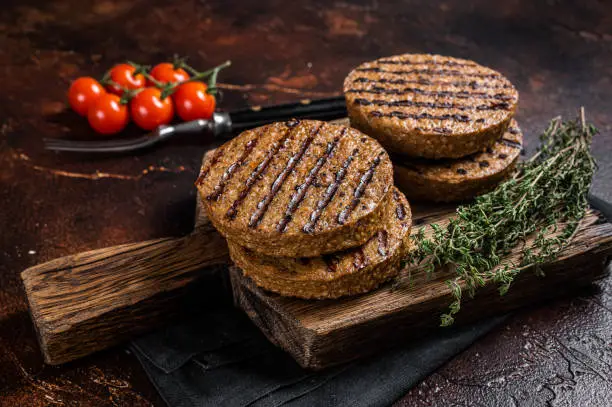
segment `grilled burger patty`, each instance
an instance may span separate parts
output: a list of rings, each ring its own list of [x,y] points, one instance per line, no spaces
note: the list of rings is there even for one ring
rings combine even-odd
[[[435,161],[431,160],[400,158],[394,159],[394,167],[395,181],[398,186],[410,199],[443,202],[462,201],[492,190],[512,172],[518,159],[522,147],[523,137],[522,133],[516,122],[512,120],[509,128],[506,133],[491,146],[482,152],[459,159],[452,159]]]
[[[406,54],[364,63],[349,73],[344,83],[344,89],[348,111],[352,126],[379,140],[388,151],[412,156],[430,158],[457,158],[478,152],[491,145],[504,133],[517,108],[518,93],[509,80],[496,71],[466,60],[436,55]]]
[[[255,253],[232,242],[228,242],[231,257],[237,266],[258,285],[268,290],[287,296],[323,299],[363,293],[373,289],[399,272],[401,258],[406,255],[410,243],[411,211],[406,198],[394,187],[391,201],[385,204],[385,210],[376,232],[364,245],[341,252],[318,257],[293,259],[287,258],[276,258]]]
[[[229,240],[257,252],[273,256],[308,257],[337,251],[363,244],[378,230],[384,207],[383,203],[390,199],[390,190],[393,184],[391,163],[388,155],[378,142],[354,129],[313,120],[293,121],[277,123],[246,131],[220,147],[204,164],[196,185],[201,195],[205,210],[214,226]]]

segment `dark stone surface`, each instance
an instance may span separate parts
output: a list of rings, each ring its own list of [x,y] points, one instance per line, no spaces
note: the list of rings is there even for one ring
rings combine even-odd
[[[597,1],[463,1],[447,2],[407,1],[370,2],[330,1],[288,2],[276,0],[248,1],[177,1],[111,0],[91,2],[76,1],[7,0],[0,10],[0,299],[0,405],[158,405],[162,403],[134,358],[117,348],[59,368],[43,365],[18,274],[28,266],[59,256],[105,246],[188,232],[193,222],[194,181],[207,140],[187,140],[134,156],[104,157],[47,153],[40,150],[42,137],[95,138],[83,119],[65,109],[65,94],[71,79],[81,75],[101,75],[109,65],[129,58],[144,63],[156,63],[176,53],[189,56],[193,65],[204,68],[231,58],[235,65],[222,74],[223,108],[337,94],[347,71],[364,60],[402,52],[431,52],[470,58],[504,72],[517,86],[521,95],[518,119],[525,132],[529,152],[536,144],[536,135],[553,115],[574,115],[580,105],[586,105],[588,117],[602,129],[593,148],[602,165],[594,186],[598,195],[611,200],[610,178],[601,175],[612,173],[610,129],[612,113],[612,5]],[[432,375],[402,399],[401,405],[568,405],[603,406],[612,393],[612,287],[609,279],[601,284],[601,292],[522,312]]]

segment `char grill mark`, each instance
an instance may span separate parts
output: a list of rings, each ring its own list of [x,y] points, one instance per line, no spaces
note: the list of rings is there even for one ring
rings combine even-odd
[[[406,210],[403,204],[400,199],[399,193],[395,189],[393,192],[393,198],[397,205],[396,208],[396,214],[397,218],[401,221],[405,219],[406,215]]]
[[[448,85],[456,87],[470,87],[474,89],[492,90],[499,89],[510,89],[511,85],[506,84],[498,85],[482,84],[475,81],[456,81],[452,82],[440,81],[436,81],[424,79],[416,79],[412,80],[404,79],[388,79],[384,78],[372,79],[364,77],[358,77],[353,80],[353,83],[377,83],[400,84],[409,84],[432,85]]]
[[[277,230],[282,233],[291,221],[294,213],[298,208],[305,196],[307,191],[317,176],[319,172],[330,156],[332,156],[334,150],[338,144],[340,139],[345,135],[347,128],[344,128],[341,132],[341,134],[332,141],[328,143],[327,148],[323,155],[319,158],[312,169],[310,170],[306,179],[301,185],[297,186],[296,192],[292,196],[284,215],[277,226]]]
[[[254,228],[258,226],[268,209],[270,204],[286,180],[289,175],[300,161],[307,150],[319,132],[323,125],[320,125],[315,129],[311,133],[302,144],[300,148],[286,163],[285,167],[277,177],[273,183],[268,194],[258,203],[257,208],[250,218],[249,227]]]
[[[447,134],[451,134],[452,132],[452,130],[448,128],[434,127],[432,130],[439,133]]]
[[[378,252],[382,257],[386,257],[387,256],[388,246],[388,232],[385,230],[381,230],[377,233],[378,247]]]
[[[339,214],[337,218],[337,222],[341,225],[345,223],[349,216],[359,203],[364,192],[367,187],[371,181],[374,175],[375,171],[377,167],[381,161],[381,157],[385,154],[381,151],[361,177],[359,183],[355,189],[353,193],[353,198],[350,204],[345,207]]]
[[[420,120],[425,119],[442,120],[446,120],[462,122],[470,122],[471,118],[465,115],[455,114],[434,115],[427,113],[411,114],[413,113],[406,113],[398,111],[394,111],[386,113],[379,111],[371,111],[370,115],[377,118],[384,117],[394,117],[402,119],[411,119]],[[437,130],[437,131],[446,133],[446,130]]]
[[[457,167],[456,172],[461,175],[466,175],[468,171],[463,168],[458,168]]]
[[[514,127],[510,127],[508,130],[508,132],[515,135],[520,133],[520,130],[519,129]]]
[[[408,87],[401,89],[387,89],[380,87],[373,87],[370,89],[353,89],[347,90],[347,93],[358,93],[375,94],[379,95],[382,94],[397,95],[412,94],[414,93],[427,96],[436,96],[460,98],[467,99],[471,98],[480,99],[492,99],[496,100],[509,101],[513,99],[512,95],[502,94],[504,93],[490,94],[485,92],[449,91],[437,91]]]
[[[485,168],[489,167],[490,164],[489,163],[487,160],[484,160],[479,162],[479,167],[481,168]]]
[[[498,102],[500,103],[495,103],[491,105],[480,105],[476,107],[476,110],[482,111],[485,110],[511,110],[511,107],[509,103],[505,102]]]
[[[521,143],[511,140],[504,138],[503,138],[499,141],[503,144],[510,147],[514,148],[521,149],[522,147]]]
[[[218,200],[223,193],[228,182],[233,176],[237,169],[241,167],[250,154],[256,146],[263,132],[260,130],[257,135],[246,144],[242,154],[234,163],[229,166],[223,174],[219,182],[213,190],[214,191],[205,198],[208,200]]]
[[[373,72],[405,75],[406,74],[420,74],[444,76],[450,76],[448,77],[457,76],[465,77],[467,76],[490,79],[502,79],[501,75],[495,73],[489,74],[479,73],[475,72],[475,73],[458,70],[451,70],[443,69],[437,70],[433,69],[418,69],[390,71],[377,67],[371,67],[367,68],[358,68],[354,71],[363,72]]]
[[[221,157],[223,156],[224,152],[223,148],[219,147],[215,152],[212,157],[207,167],[201,173],[196,182],[196,186],[202,184],[205,179],[209,174],[213,166],[217,164]]]
[[[368,261],[362,247],[359,247],[358,249],[354,251],[354,258],[353,265],[357,271],[367,266]]]
[[[505,102],[495,103],[488,105],[469,106],[446,102],[420,102],[412,100],[404,100],[391,102],[379,99],[372,99],[358,98],[353,101],[354,104],[365,106],[375,105],[376,106],[401,107],[417,107],[437,109],[452,109],[464,111],[469,110],[475,110],[479,111],[490,110],[510,110],[511,107],[509,103]]]
[[[288,126],[288,128],[278,142],[268,153],[264,159],[248,177],[243,188],[238,197],[232,204],[226,213],[226,217],[233,220],[236,216],[239,208],[250,192],[252,188],[260,178],[262,174],[266,171],[271,161],[281,148],[285,147],[287,140],[289,140],[293,133],[293,128],[296,126]]]
[[[438,62],[430,61],[432,60],[421,62],[416,61],[398,60],[391,59],[389,60],[381,59],[375,62],[382,64],[401,65],[408,65],[406,66],[415,65],[425,65],[429,64],[439,66],[444,66],[467,67],[476,67],[476,64],[472,62],[460,62],[449,60]]]
[[[497,156],[501,159],[506,159],[507,157],[507,155],[502,153]]]
[[[359,151],[358,149],[354,149],[344,162],[336,174],[333,182],[328,187],[323,198],[317,202],[316,207],[310,215],[309,220],[303,228],[303,232],[308,233],[313,233],[316,225],[322,213],[332,200],[334,197],[340,185],[343,181],[350,165],[355,158]]]

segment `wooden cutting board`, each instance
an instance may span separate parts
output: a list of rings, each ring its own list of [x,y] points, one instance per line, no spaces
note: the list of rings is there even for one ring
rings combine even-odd
[[[60,258],[26,269],[21,275],[29,304],[29,308],[45,361],[50,364],[61,364],[84,356],[122,342],[193,310],[202,305],[201,297],[212,296],[219,300],[219,291],[227,280],[226,272],[229,261],[227,245],[199,209],[199,204],[196,208],[195,228],[192,233],[184,237],[158,239],[94,250]],[[226,298],[230,295],[227,287]]]
[[[450,289],[445,282],[453,276],[452,272],[440,270],[429,276],[420,268],[405,269],[394,283],[389,283],[368,294],[336,300],[312,301],[284,297],[261,290],[236,267],[230,267],[230,274],[235,304],[244,310],[251,319],[271,341],[290,353],[303,367],[318,369],[366,356],[385,348],[422,337],[444,328],[440,327],[440,315],[446,312],[452,300]],[[612,255],[612,226],[597,212],[589,210],[573,240],[555,261],[544,266],[545,277],[538,277],[533,269],[527,268],[518,276],[506,296],[500,296],[494,284],[477,291],[475,298],[463,298],[460,314],[456,315],[455,324],[459,325],[566,294],[607,275],[609,271],[607,266]],[[413,207],[414,229],[433,223],[444,225],[454,213],[454,208],[434,206]],[[520,258],[517,249],[506,258],[511,260]],[[431,228],[427,228],[426,236],[431,234]]]
[[[48,364],[61,364],[120,343],[188,312],[193,316],[202,306],[200,300],[209,296],[218,299],[225,280],[229,260],[225,241],[212,227],[201,211],[197,209],[195,230],[186,237],[159,239],[91,251],[54,260],[25,270],[22,278],[42,351]],[[304,367],[317,369],[357,358],[439,329],[439,317],[451,301],[448,287],[444,282],[449,276],[449,272],[439,271],[429,277],[417,269],[403,271],[395,286],[389,283],[371,293],[339,300],[309,301],[281,297],[259,289],[237,269],[232,267],[229,272],[235,304],[243,309],[270,340],[288,352]],[[507,296],[500,297],[493,286],[478,291],[474,299],[465,301],[455,323],[460,324],[564,294],[604,276],[612,249],[612,225],[590,209],[572,242],[556,261],[543,267],[547,277],[537,277],[530,269],[520,274]],[[456,209],[451,206],[413,206],[413,217],[416,228],[435,222],[444,224]]]

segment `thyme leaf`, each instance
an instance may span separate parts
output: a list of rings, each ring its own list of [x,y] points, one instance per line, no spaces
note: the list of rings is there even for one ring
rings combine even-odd
[[[454,298],[447,312],[441,316],[441,325],[446,326],[454,323],[454,315],[459,312],[464,291],[472,297],[477,289],[491,282],[498,285],[499,292],[502,296],[509,290],[514,279],[524,266],[534,266],[537,273],[542,274],[541,265],[554,259],[558,254],[572,239],[587,208],[587,195],[596,166],[594,159],[590,152],[592,137],[598,132],[595,127],[586,123],[583,108],[579,117],[572,121],[562,121],[560,117],[553,119],[540,138],[540,147],[533,157],[517,166],[517,170],[513,177],[501,184],[493,191],[477,197],[473,203],[459,207],[446,228],[436,224],[430,225],[433,234],[426,238],[423,227],[414,237],[416,247],[407,262],[414,264],[422,264],[427,272],[449,265],[454,269],[456,276],[446,281]],[[522,245],[521,258],[517,263],[504,259],[517,245]]]

